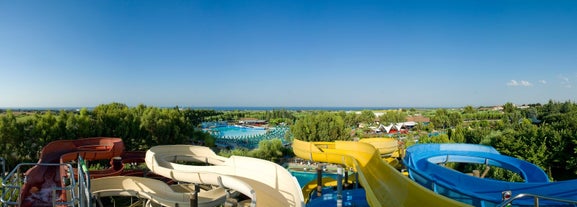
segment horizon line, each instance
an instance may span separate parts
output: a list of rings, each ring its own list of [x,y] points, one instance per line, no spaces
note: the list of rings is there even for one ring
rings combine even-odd
[[[425,109],[448,108],[462,108],[470,105],[460,106],[181,106],[177,105],[171,106],[158,106],[141,104],[148,107],[169,108],[192,109],[203,109],[226,110],[267,110],[278,109],[301,110],[337,110],[341,109],[362,110],[366,109],[369,110],[376,110],[383,109],[381,110],[402,109]],[[82,108],[93,109],[99,105],[95,106],[28,106],[8,107],[0,106],[0,109],[10,109],[23,110],[27,109],[32,110],[43,110],[82,109]],[[502,105],[487,105],[485,106],[473,106],[477,108],[501,106]],[[131,108],[139,105],[125,105]],[[105,104],[99,104],[102,105],[107,105]]]

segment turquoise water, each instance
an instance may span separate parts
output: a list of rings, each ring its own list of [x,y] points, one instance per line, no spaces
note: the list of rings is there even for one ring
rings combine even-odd
[[[240,126],[228,125],[230,126],[218,127],[211,129],[218,132],[218,136],[223,138],[228,137],[232,138],[241,137],[251,137],[261,135],[263,135],[268,131],[261,127],[244,127]]]
[[[301,188],[308,183],[313,180],[316,180],[317,174],[316,176],[316,171],[307,172],[297,171],[290,171],[292,175],[296,178]],[[337,174],[331,174],[323,173],[323,177],[330,177],[336,180],[337,178]]]

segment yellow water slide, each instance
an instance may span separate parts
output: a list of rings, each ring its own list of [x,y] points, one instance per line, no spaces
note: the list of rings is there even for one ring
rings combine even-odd
[[[382,160],[379,151],[372,144],[361,142],[346,141],[324,142],[306,142],[295,139],[292,145],[295,155],[301,158],[318,162],[340,164],[350,167],[358,173],[358,182],[362,185],[365,190],[368,203],[372,206],[457,206],[470,206],[445,197],[429,190],[416,183],[400,173],[400,172]]]
[[[392,156],[396,155],[398,156],[399,147],[399,143],[397,139],[393,138],[364,138],[359,140],[359,142],[367,143],[372,145],[378,150],[379,154]]]
[[[377,149],[381,157],[385,162],[398,169],[402,167],[401,163],[399,162],[399,158],[402,159],[404,155],[404,146],[400,144],[399,140],[395,138],[363,138],[358,141],[361,142],[370,144]]]

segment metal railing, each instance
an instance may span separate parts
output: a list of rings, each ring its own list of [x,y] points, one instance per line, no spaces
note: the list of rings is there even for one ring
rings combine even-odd
[[[2,157],[0,157],[0,163],[2,171],[1,170],[0,180],[4,181],[4,177],[6,174],[6,162],[4,158]],[[1,184],[0,186],[0,191],[3,193],[1,194],[0,195],[3,195],[4,189],[4,188]],[[0,198],[0,206],[5,206],[1,200]]]
[[[78,171],[78,188],[80,197],[79,198],[79,206],[83,207],[87,207],[92,205],[92,200],[91,202],[92,194],[90,190],[91,187],[90,182],[90,176],[88,168],[84,160],[80,155],[78,158],[78,167],[77,165]]]
[[[3,179],[2,183],[3,189],[2,196],[0,199],[5,205],[19,205],[19,198],[21,189],[26,180],[22,169],[28,166],[56,166],[60,167],[62,166],[66,166],[70,169],[72,169],[72,164],[39,163],[20,163]],[[76,181],[73,176],[74,176],[70,170],[68,176],[61,176],[61,178],[64,182],[68,182],[71,184],[66,187],[53,189],[53,194],[55,194],[57,190],[62,190],[69,191],[73,198],[77,197],[73,189],[73,186],[76,186]],[[67,202],[60,202],[52,201],[61,205],[67,205]],[[52,198],[55,199],[55,197]]]
[[[71,163],[64,163],[60,164],[56,163],[19,163],[7,176],[2,179],[2,196],[0,197],[0,201],[3,206],[16,206],[20,205],[20,192],[23,186],[26,182],[26,178],[24,174],[26,170],[36,166],[59,167],[66,167],[70,170],[67,170],[66,175],[60,175],[61,181],[66,184],[61,187],[56,186],[52,188],[52,202],[53,206],[71,206],[86,207],[91,206],[90,177],[87,169],[82,158],[79,156],[77,164],[78,173],[76,177]],[[56,200],[63,194],[71,196],[65,200]]]
[[[526,193],[521,193],[517,195],[506,200],[497,206],[498,207],[505,207],[511,205],[515,205],[512,202],[519,199],[530,197],[532,197],[534,201],[534,205],[535,207],[539,207],[541,200],[547,200],[560,203],[577,205],[577,201],[573,200],[569,200],[551,197],[544,196]]]

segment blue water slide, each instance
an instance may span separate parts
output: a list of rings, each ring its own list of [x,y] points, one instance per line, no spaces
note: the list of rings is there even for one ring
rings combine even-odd
[[[577,180],[550,182],[545,172],[537,166],[523,160],[503,155],[493,148],[489,146],[470,144],[418,144],[408,148],[406,155],[403,161],[407,167],[411,178],[422,185],[434,191],[457,200],[477,206],[494,206],[502,202],[502,192],[511,191],[513,195],[526,193],[569,200],[577,200]],[[474,177],[443,166],[444,163],[450,162],[484,164],[506,169],[517,173],[523,177],[524,182],[509,182],[485,178]],[[516,205],[534,205],[534,199],[522,199],[515,202]],[[542,201],[541,206],[561,204],[548,201]]]

